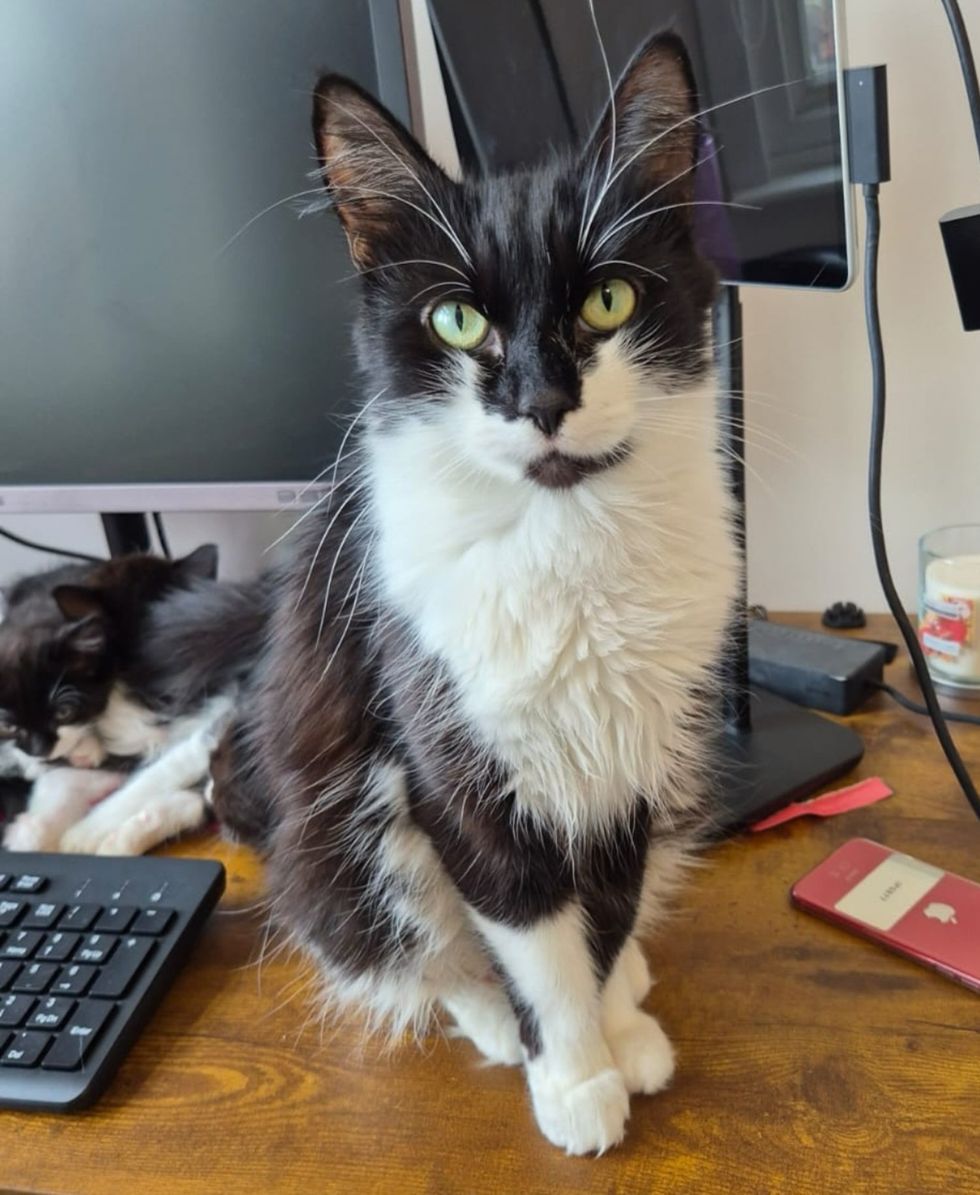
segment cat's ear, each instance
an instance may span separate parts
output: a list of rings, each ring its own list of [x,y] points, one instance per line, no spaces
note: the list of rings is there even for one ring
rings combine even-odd
[[[52,592],[52,596],[61,612],[69,622],[76,622],[94,617],[102,617],[105,612],[104,597],[100,590],[86,586],[76,585],[58,585]]]
[[[672,32],[655,34],[636,54],[621,77],[610,102],[584,152],[584,163],[600,186],[607,173],[638,176],[648,190],[672,185],[671,202],[689,202],[693,195],[693,180],[699,139],[697,90],[692,65],[682,38]]]
[[[101,656],[107,648],[108,637],[106,625],[101,616],[94,616],[70,624],[63,633],[62,641],[69,653],[80,664]]]
[[[186,556],[174,562],[174,571],[183,579],[216,580],[218,570],[218,547],[214,544],[203,544]]]
[[[361,270],[377,264],[379,247],[393,234],[404,229],[407,222],[446,224],[433,192],[454,185],[403,126],[362,88],[342,76],[326,75],[319,79],[313,95],[312,128],[323,180],[347,236],[352,261]]]

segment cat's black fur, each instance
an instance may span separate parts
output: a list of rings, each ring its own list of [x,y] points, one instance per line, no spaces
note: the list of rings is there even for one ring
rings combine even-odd
[[[113,687],[135,662],[149,613],[162,598],[206,578],[214,579],[217,565],[216,549],[208,544],[183,559],[172,561],[139,553],[96,564],[68,564],[15,581],[4,593],[5,616],[0,628],[0,736],[36,759],[45,759],[53,752],[61,729],[94,723],[105,709]]]
[[[139,642],[123,678],[130,696],[164,718],[190,713],[218,694],[235,692],[247,678],[261,652],[276,584],[275,574],[270,572],[248,582],[196,580],[148,610]]]

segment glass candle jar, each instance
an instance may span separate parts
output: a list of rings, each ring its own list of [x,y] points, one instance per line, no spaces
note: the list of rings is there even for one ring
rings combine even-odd
[[[980,532],[980,525],[961,525],[937,529],[924,535],[919,542],[919,639],[933,679],[939,686],[964,696],[980,696]]]

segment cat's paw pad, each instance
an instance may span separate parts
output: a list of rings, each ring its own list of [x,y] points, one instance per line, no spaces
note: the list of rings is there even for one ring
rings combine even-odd
[[[3,844],[6,849],[13,851],[56,851],[58,847],[57,829],[43,817],[28,813],[22,813],[7,827],[3,837]]]
[[[675,1064],[674,1050],[667,1036],[655,1018],[642,1012],[638,1012],[620,1027],[607,1035],[607,1041],[629,1093],[653,1094],[665,1088],[674,1074]]]
[[[618,1070],[608,1069],[574,1085],[564,1085],[549,1081],[531,1083],[532,1100],[538,1125],[545,1137],[570,1155],[601,1154],[617,1144],[623,1139],[629,1114],[629,1097],[623,1078]]]
[[[517,1020],[503,993],[498,991],[494,993],[494,997],[479,1001],[469,1000],[464,1004],[451,1002],[449,1006],[456,1023],[448,1030],[449,1036],[468,1038],[482,1054],[487,1062],[496,1065],[517,1065],[523,1061],[523,1052]]]
[[[627,940],[623,950],[622,963],[634,1004],[639,1005],[645,1000],[652,986],[653,982],[647,961],[638,943],[632,938]]]

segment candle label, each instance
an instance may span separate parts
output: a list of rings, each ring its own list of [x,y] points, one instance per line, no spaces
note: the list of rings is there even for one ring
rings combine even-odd
[[[930,593],[924,600],[925,611],[919,627],[920,642],[925,654],[947,662],[956,660],[972,641],[975,617],[974,602],[961,596],[942,593]]]

